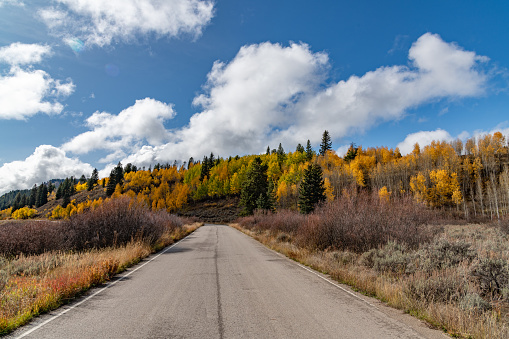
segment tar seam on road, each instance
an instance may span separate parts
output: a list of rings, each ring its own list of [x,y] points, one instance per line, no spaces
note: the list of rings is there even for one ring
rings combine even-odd
[[[109,283],[104,287],[94,293],[83,300],[75,304],[33,328],[19,336],[15,339],[19,339],[24,337],[39,329],[47,324],[52,321],[58,318],[68,312],[84,303],[110,287],[114,285],[143,267],[151,262],[187,238],[185,238],[167,247],[165,250],[158,254],[148,261],[114,281]]]
[[[224,338],[224,330],[223,317],[222,310],[220,280],[219,281],[218,259],[219,236],[218,233],[220,228],[216,227],[216,238],[215,251],[214,258],[215,262],[216,278],[217,297],[218,313],[218,325],[219,335],[221,339]]]

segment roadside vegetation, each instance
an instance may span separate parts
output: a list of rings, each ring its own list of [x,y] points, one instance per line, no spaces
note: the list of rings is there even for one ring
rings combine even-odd
[[[80,295],[91,287],[104,283],[114,275],[124,270],[152,253],[165,247],[195,230],[200,225],[189,220],[184,221],[176,216],[163,212],[154,212],[138,201],[124,196],[114,199],[109,199],[99,206],[61,221],[12,221],[0,225],[0,334],[5,334],[24,324],[36,315],[52,310]]]

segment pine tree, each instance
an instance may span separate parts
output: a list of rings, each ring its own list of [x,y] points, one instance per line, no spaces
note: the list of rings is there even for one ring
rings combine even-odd
[[[123,181],[124,172],[123,169],[121,162],[120,161],[114,169],[115,179],[115,184],[121,184]]]
[[[204,156],[204,158],[202,162],[202,164],[200,176],[200,181],[203,181],[205,177],[208,177],[209,175],[210,169],[209,164],[209,160],[207,156]]]
[[[21,199],[20,206],[23,207],[27,206],[28,202],[27,200],[27,196],[23,194]]]
[[[43,205],[43,188],[44,184],[41,184],[38,188],[37,192],[36,199],[35,207],[37,208]]]
[[[303,153],[305,152],[305,148],[299,143],[296,148],[296,152]]]
[[[97,183],[99,179],[98,174],[98,172],[96,168],[95,167],[90,177],[87,182],[87,190],[90,191],[92,190]]]
[[[263,208],[269,205],[268,202],[269,200],[267,195],[268,191],[268,180],[267,173],[268,165],[262,165],[261,157],[256,157],[250,164],[246,173],[246,179],[242,185],[240,204],[244,207],[242,213],[242,214],[247,215],[252,214],[255,209],[260,206]]]
[[[310,140],[308,138],[306,148],[305,153],[306,151],[306,157],[308,161],[312,160],[314,153],[314,152],[311,146]]]
[[[115,167],[110,173],[108,184],[106,186],[106,192],[107,196],[111,196],[114,192],[117,184],[116,180],[117,176],[116,169]]]
[[[319,154],[323,156],[324,154],[325,156],[326,152],[332,149],[332,144],[330,135],[328,131],[326,130],[325,130],[322,136],[322,141],[321,141]]]
[[[87,182],[87,180],[84,174],[83,173],[79,180],[79,183],[82,184]]]
[[[270,155],[271,153],[270,146],[267,146],[266,153],[266,155]]]
[[[187,165],[187,169],[191,169],[189,168],[192,167],[194,164],[194,158],[192,157],[190,157],[188,162]]]
[[[286,154],[283,148],[281,142],[279,145],[276,153],[277,153],[278,160],[281,164],[286,158]]]
[[[48,193],[47,186],[44,184],[42,184],[42,190],[41,194],[40,201],[41,206],[45,205],[48,201]]]
[[[21,198],[22,200],[21,194],[22,193],[18,192],[15,197],[14,201],[11,207],[12,207],[12,212],[16,211],[17,210],[22,207],[21,204]]]
[[[63,194],[64,184],[65,180],[64,182],[60,183],[56,192],[56,196],[55,197],[57,200],[61,198],[62,198]]]
[[[354,159],[357,155],[358,149],[357,151],[356,145],[352,142],[345,156],[344,155],[344,160],[348,162],[349,162]]]
[[[37,189],[38,189],[36,184],[34,184],[33,188],[31,190],[29,199],[28,204],[30,207],[35,206],[36,202],[37,193]]]
[[[308,214],[314,210],[316,205],[326,200],[325,191],[324,180],[322,176],[322,171],[320,166],[316,164],[312,164],[304,171],[304,177],[299,189],[299,198],[298,205],[301,213]]]

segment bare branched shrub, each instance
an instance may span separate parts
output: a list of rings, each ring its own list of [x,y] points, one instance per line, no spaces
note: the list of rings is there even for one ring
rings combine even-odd
[[[128,197],[121,197],[108,200],[94,210],[89,210],[82,214],[74,215],[68,220],[58,222],[44,221],[30,221],[5,224],[0,227],[0,254],[9,257],[17,256],[22,253],[27,254],[39,254],[47,251],[62,250],[78,250],[111,246],[122,245],[132,240],[143,240],[152,244],[166,231],[170,232],[184,225],[178,216],[171,215],[163,211],[153,212],[146,206]]]
[[[299,238],[303,246],[321,250],[328,248],[345,249],[360,253],[382,246],[391,240],[406,245],[411,248],[416,248],[422,243],[429,242],[435,233],[428,225],[432,223],[434,218],[434,213],[423,206],[416,203],[410,198],[398,198],[389,202],[382,200],[376,195],[361,192],[361,193],[347,197],[343,197],[318,209],[314,214],[309,216],[305,225],[299,229]]]
[[[62,222],[48,221],[27,221],[11,222],[4,224],[0,228],[0,255],[7,257],[12,257],[21,253],[30,254],[35,254],[42,253],[46,251],[59,250],[62,248],[65,235],[65,229]]]

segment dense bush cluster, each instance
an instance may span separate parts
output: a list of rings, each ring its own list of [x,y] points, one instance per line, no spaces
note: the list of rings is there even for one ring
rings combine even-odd
[[[126,197],[120,197],[116,199],[108,200],[98,207],[81,214],[72,215],[70,219],[62,221],[41,221],[9,222],[0,226],[0,254],[4,256],[13,256],[22,254],[39,254],[46,251],[59,250],[78,250],[118,245],[124,244],[134,239],[154,242],[166,231],[170,231],[182,226],[182,222],[179,218],[164,211],[155,212],[136,200]]]
[[[433,228],[429,226],[433,219],[435,214],[410,198],[396,198],[388,202],[379,198],[377,194],[361,193],[351,194],[329,203],[319,208],[313,213],[307,216],[291,211],[282,211],[276,214],[268,213],[260,213],[240,220],[241,225],[247,228],[283,232],[289,234],[300,246],[314,250],[335,249],[348,250],[360,253],[383,246],[390,240],[413,248],[430,241],[435,233]]]

